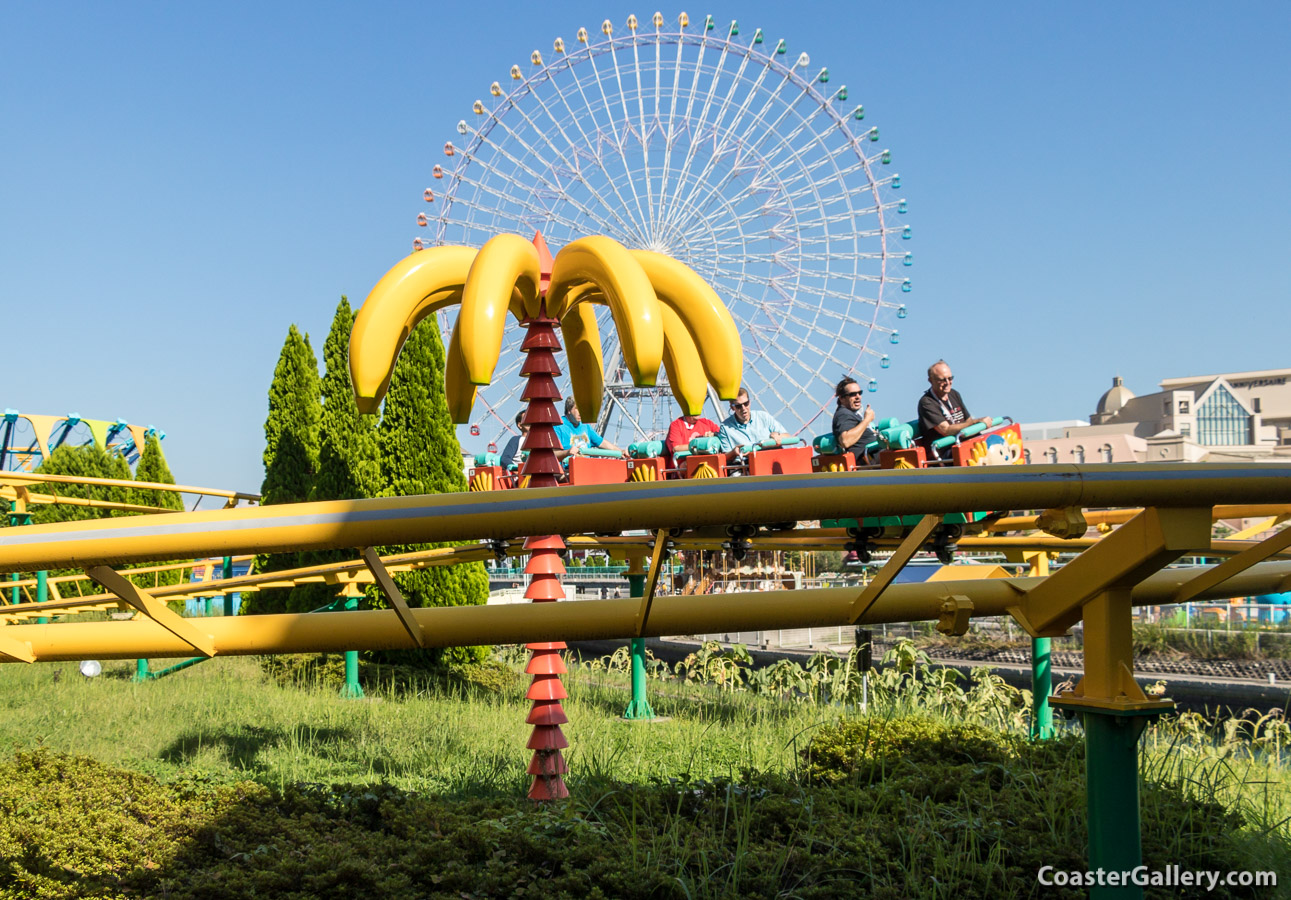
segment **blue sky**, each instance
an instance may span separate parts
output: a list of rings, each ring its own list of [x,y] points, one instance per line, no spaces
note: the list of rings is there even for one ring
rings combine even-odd
[[[288,325],[297,322],[320,347],[341,293],[357,305],[384,271],[406,253],[431,167],[472,102],[533,49],[651,8],[614,4],[5,4],[0,14],[0,260],[7,356],[0,403],[24,411],[125,419],[164,428],[168,458],[179,481],[257,490],[268,382]],[[838,4],[758,2],[673,8],[781,36],[847,84],[897,157],[917,238],[911,312],[875,403],[880,415],[910,416],[929,361],[947,357],[971,409],[1032,421],[1086,417],[1115,373],[1141,394],[1167,376],[1291,366],[1286,308],[1291,290],[1291,176],[1288,165],[1291,8],[1284,4]]]

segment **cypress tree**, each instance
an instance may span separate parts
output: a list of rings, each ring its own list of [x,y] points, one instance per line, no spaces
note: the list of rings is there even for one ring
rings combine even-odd
[[[266,447],[263,457],[265,476],[261,489],[262,505],[307,501],[318,466],[318,436],[320,417],[320,385],[317,362],[307,334],[302,336],[293,323],[290,328],[279,358],[270,387],[268,414],[265,425]]]
[[[321,382],[322,407],[319,434],[319,470],[309,496],[311,500],[358,499],[379,496],[383,484],[381,459],[375,418],[359,415],[349,374],[349,343],[354,315],[346,297],[342,296],[324,347],[325,372]]]
[[[402,349],[393,372],[378,433],[385,484],[381,496],[400,496],[464,491],[467,487],[460,449],[444,395],[444,347],[433,317],[428,317],[415,328]],[[402,573],[394,576],[410,607],[477,605],[487,602],[488,586],[483,564],[478,562]],[[484,658],[483,648],[460,648],[455,650],[431,652],[429,661],[472,661]],[[441,545],[405,545],[381,548],[383,553],[408,553]],[[373,605],[386,606],[383,596]]]
[[[266,506],[307,500],[318,468],[318,436],[321,411],[317,361],[307,335],[302,336],[294,324],[290,328],[275,369],[269,392],[268,414],[265,424],[266,447],[263,456],[265,476],[261,489],[261,504]],[[250,594],[243,605],[247,612],[282,612],[288,609],[290,590],[274,589]],[[258,572],[269,572],[297,566],[297,553],[258,555],[255,565]]]
[[[175,484],[175,480],[169,468],[157,436],[153,432],[145,436],[145,443],[134,476],[136,481],[166,484]],[[132,502],[180,511],[185,508],[182,496],[177,493],[146,490],[137,490]]]
[[[108,452],[94,444],[81,446],[64,445],[54,449],[35,471],[44,474],[128,480],[132,477],[129,466],[123,457]],[[28,509],[33,524],[46,524],[123,516],[131,513],[84,506],[45,504],[32,504]],[[31,485],[31,492],[66,497],[91,499],[121,503],[137,502],[130,489],[122,487],[107,487],[72,484],[43,483]],[[51,576],[78,574],[83,570],[76,568],[49,570]],[[2,520],[7,524],[9,518],[5,515]]]
[[[128,480],[132,478],[129,466],[123,457],[110,453],[94,444],[76,447],[67,445],[56,447],[35,471],[44,474]],[[122,503],[140,503],[129,488],[65,484],[40,484],[31,486],[32,492],[67,497],[83,498]],[[128,514],[123,512],[80,506],[42,504],[31,507],[33,525],[101,518]]]
[[[341,297],[323,351],[325,371],[321,383],[322,408],[319,435],[319,457],[318,472],[309,494],[310,500],[337,500],[379,497],[383,484],[380,454],[375,417],[359,415],[355,401],[348,367],[349,345],[354,315],[346,297]],[[302,585],[293,591],[291,605],[294,611],[303,611],[324,605],[336,598],[336,586]],[[353,550],[302,552],[298,565],[314,565],[354,558]]]

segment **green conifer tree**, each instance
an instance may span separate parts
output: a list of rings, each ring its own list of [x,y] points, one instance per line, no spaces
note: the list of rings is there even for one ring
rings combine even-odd
[[[307,334],[302,336],[294,324],[290,328],[278,361],[270,387],[268,414],[265,425],[266,447],[263,456],[265,475],[261,490],[263,506],[308,500],[318,466],[318,437],[321,413],[318,365]]]
[[[35,471],[42,474],[127,480],[132,478],[129,466],[123,457],[110,453],[94,444],[81,446],[64,445],[55,448]],[[50,483],[31,484],[31,492],[63,497],[91,499],[119,503],[137,502],[129,488]],[[104,518],[131,514],[126,512],[93,507],[42,503],[29,506],[32,524],[46,524]],[[80,574],[82,569],[71,568],[48,571],[50,576]]]
[[[175,480],[168,466],[158,438],[155,433],[149,432],[145,437],[145,443],[134,475],[135,481],[165,484],[175,484]],[[185,508],[182,496],[177,493],[147,490],[135,490],[135,497],[132,502],[180,511]]]
[[[41,474],[128,480],[133,477],[125,459],[118,454],[110,453],[94,444],[81,446],[62,445],[54,449],[35,471]],[[120,503],[140,503],[129,488],[50,483],[31,486],[33,492],[58,496],[91,499]],[[126,513],[85,506],[42,504],[31,507],[33,525],[102,518]]]
[[[444,348],[433,317],[426,318],[412,332],[399,355],[388,390],[378,433],[384,477],[383,497],[465,491],[467,487],[461,453],[444,394]],[[394,576],[410,607],[477,605],[487,602],[488,583],[482,562],[430,568]],[[483,648],[464,648],[425,655],[431,660],[462,662],[483,659]],[[406,553],[441,545],[406,545],[380,548],[383,553]],[[384,607],[384,597],[374,602]]]
[[[323,350],[325,371],[321,383],[322,410],[319,434],[319,467],[310,494],[310,500],[337,500],[379,497],[383,487],[381,459],[375,417],[359,415],[349,374],[349,343],[354,315],[346,297],[342,296]],[[325,585],[302,585],[293,591],[290,604],[294,612],[315,609],[336,599],[336,587]],[[354,558],[353,550],[302,552],[298,565],[317,565]]]
[[[265,476],[261,490],[261,504],[266,506],[307,500],[318,468],[318,435],[321,412],[320,399],[320,383],[316,358],[307,335],[302,336],[294,324],[290,328],[275,369],[269,392],[268,415],[265,424],[266,447],[264,453]],[[248,612],[282,612],[288,609],[290,591],[276,589],[258,592],[247,596],[243,607]],[[258,555],[255,565],[257,572],[276,571],[297,566],[298,553]]]

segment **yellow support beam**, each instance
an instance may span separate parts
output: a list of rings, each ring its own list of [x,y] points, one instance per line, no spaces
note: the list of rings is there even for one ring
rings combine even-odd
[[[209,596],[215,593],[246,593],[268,588],[290,587],[303,583],[341,583],[340,577],[367,579],[366,583],[373,583],[362,559],[251,575],[213,582],[189,582],[151,589],[152,597],[171,599]],[[493,555],[492,550],[483,545],[432,549],[385,557],[386,570],[395,571],[483,560]],[[29,603],[8,607],[9,612],[71,608],[102,601],[106,595],[94,594],[41,604]],[[192,562],[177,566],[160,566],[121,570],[122,575],[129,577],[160,570],[193,568]],[[62,576],[57,579],[50,579],[51,591],[56,581],[64,582],[82,579],[86,576]],[[34,578],[14,584],[35,584]]]
[[[1238,541],[1248,539],[1276,527],[1286,521],[1288,517],[1286,514],[1272,516],[1262,520],[1254,525],[1228,536],[1228,540]]]
[[[1211,509],[1214,520],[1291,515],[1291,507],[1285,504],[1246,504],[1242,505],[1216,505]],[[1139,507],[1120,509],[1105,509],[1086,511],[1084,516],[1089,526],[1118,525],[1128,521],[1143,510]],[[1015,531],[1034,530],[1040,527],[1038,523],[1039,515],[1003,517],[987,524],[987,531],[995,533]]]
[[[922,546],[934,529],[941,521],[941,517],[936,515],[926,515],[921,520],[903,540],[886,563],[856,598],[850,611],[851,619],[849,624],[855,624],[864,616],[899,573]]]
[[[413,616],[402,594],[386,569],[374,548],[369,547],[362,550],[362,557],[376,582],[391,604],[401,623],[417,647],[423,648],[427,647],[426,639],[421,623]]]
[[[1106,591],[1135,584],[1190,551],[1209,546],[1211,521],[1209,508],[1177,509],[1149,508],[1089,548],[1026,594],[1012,613],[1033,637],[1062,635],[1081,618],[1081,609],[1089,601]]]
[[[120,598],[202,655],[208,657],[215,656],[215,645],[211,636],[200,631],[188,620],[176,614],[165,605],[107,566],[96,566],[87,570],[87,576]]]
[[[647,575],[637,617],[635,637],[641,637],[644,630],[647,625],[651,607],[653,602],[662,561],[666,551],[667,537],[667,531],[661,530],[656,534],[649,568]]]
[[[503,604],[490,606],[413,609],[431,647],[486,645],[555,640],[627,639],[635,635],[640,598],[546,604]],[[644,636],[848,625],[855,588],[821,589],[655,597]],[[215,618],[201,620],[220,655],[302,652],[338,652],[357,649],[407,649],[409,637],[402,624],[383,610]],[[129,621],[5,626],[2,634],[30,644],[36,661],[181,657],[193,655],[191,643],[138,617]],[[972,596],[972,617],[999,616],[1018,603],[1019,594],[1041,582],[1032,578],[891,585],[858,624],[939,620],[949,597]],[[1261,563],[1202,595],[1206,598],[1277,592],[1291,586],[1291,562]],[[1165,570],[1132,588],[1133,605],[1167,604],[1186,576],[1178,570]]]
[[[0,635],[0,661],[9,661],[31,663],[37,660],[30,643],[14,639],[4,635]]]
[[[106,487],[119,487],[152,490],[158,492],[181,493],[220,497],[233,501],[244,500],[255,502],[260,501],[260,495],[251,493],[174,484],[135,481],[124,479],[113,479],[82,476],[58,475],[29,472],[8,471],[0,473],[0,484],[63,484]]]
[[[1216,566],[1211,567],[1197,575],[1184,585],[1171,601],[1175,603],[1186,603],[1204,591],[1221,584],[1230,577],[1286,549],[1291,546],[1291,528],[1287,528],[1275,535]]]

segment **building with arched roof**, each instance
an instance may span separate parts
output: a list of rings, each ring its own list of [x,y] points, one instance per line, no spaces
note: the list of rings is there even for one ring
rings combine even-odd
[[[1023,427],[1023,437],[1032,462],[1219,461],[1259,458],[1291,460],[1291,368],[1172,378],[1159,382],[1160,391],[1143,395],[1134,394],[1118,375],[1097,403],[1088,424],[1064,424],[1058,437],[1052,423]]]

